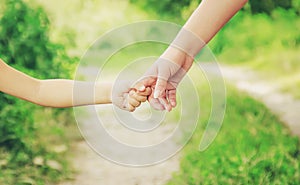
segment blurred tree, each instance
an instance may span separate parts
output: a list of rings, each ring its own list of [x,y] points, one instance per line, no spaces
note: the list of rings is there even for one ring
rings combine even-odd
[[[37,8],[35,9],[31,8],[21,0],[5,0],[5,8],[4,13],[0,20],[0,57],[2,58],[11,65],[27,70],[38,70],[39,75],[35,75],[43,78],[67,76],[63,75],[61,67],[62,62],[68,62],[67,58],[64,52],[63,46],[50,42],[48,33],[49,27],[49,22],[47,16],[42,8]],[[58,61],[58,59],[62,59],[64,57],[67,61]]]
[[[270,14],[273,10],[275,7],[274,2],[273,4],[273,0],[249,0],[249,1],[251,8],[251,12],[255,14],[256,13],[265,13]]]
[[[300,15],[300,0],[292,0],[292,6],[295,10],[298,15]]]
[[[0,15],[0,57],[10,65],[33,76],[41,78],[46,78],[69,77],[69,71],[64,67],[72,63],[73,60],[67,56],[63,46],[58,44],[52,43],[49,38],[48,32],[49,28],[49,21],[43,9],[38,7],[36,8],[32,8],[27,4],[21,0],[5,0],[0,2],[2,13]],[[33,115],[36,107],[29,103],[24,103],[22,100],[0,93],[0,146],[12,151],[17,155],[21,152],[25,155],[31,156],[33,151],[32,147],[35,131]]]
[[[143,8],[147,10],[150,10],[156,12],[157,14],[164,15],[172,15],[181,16],[181,12],[182,8],[189,6],[191,2],[191,0],[130,0],[131,3],[133,3],[137,4]]]
[[[151,10],[161,15],[181,16],[181,11],[185,8],[189,6],[193,0],[140,0],[130,0],[131,3],[134,3],[140,6],[145,9]],[[280,7],[286,9],[295,8],[295,9],[299,8],[300,1],[298,0],[249,0],[249,3],[251,7],[251,11],[253,14],[260,13],[266,13],[270,15],[273,10],[278,7]],[[201,0],[194,0],[200,4]]]
[[[292,8],[292,0],[249,0],[249,1],[251,8],[252,13],[256,14],[257,13],[264,13],[271,14],[271,13],[275,8],[280,7],[285,9],[289,9]]]

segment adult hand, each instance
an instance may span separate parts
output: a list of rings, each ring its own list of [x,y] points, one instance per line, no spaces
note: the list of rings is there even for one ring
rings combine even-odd
[[[144,85],[154,87],[154,94],[152,93],[148,100],[153,107],[157,109],[166,109],[169,111],[176,106],[176,87],[185,74],[191,66],[193,61],[193,57],[199,52],[227,22],[237,11],[243,7],[247,0],[217,1],[219,0],[203,0],[201,3],[191,16],[177,35],[175,39],[166,51],[147,72],[142,81]],[[181,48],[183,50],[175,49],[177,48]]]
[[[170,46],[151,67],[144,75],[143,77],[135,86],[136,89],[143,89],[143,87],[152,87],[152,94],[147,98],[152,107],[158,110],[164,110],[171,111],[176,105],[176,89],[179,83],[185,75],[190,68],[193,62],[193,58],[181,50],[174,47]]]

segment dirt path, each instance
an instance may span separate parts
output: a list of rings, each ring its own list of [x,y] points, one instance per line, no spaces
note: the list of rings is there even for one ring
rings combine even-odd
[[[160,164],[154,166],[139,168],[133,168],[121,166],[110,162],[97,155],[83,140],[74,144],[72,151],[73,155],[70,160],[72,161],[73,165],[77,172],[73,180],[68,182],[61,183],[60,185],[114,185],[118,184],[131,185],[157,185],[164,184],[172,177],[172,173],[179,170],[179,153],[172,158]],[[236,86],[240,90],[246,92],[256,99],[262,102],[285,123],[288,125],[293,134],[300,135],[300,123],[299,125],[300,116],[299,112],[300,108],[300,100],[294,100],[292,96],[280,92],[278,84],[264,81],[255,72],[242,68],[221,66],[221,70],[226,81]],[[140,138],[130,135],[131,136],[124,134],[124,130],[117,126],[111,126],[106,128],[115,136],[120,136],[124,139],[128,139],[132,141],[136,140],[140,140]],[[161,130],[155,135],[157,137],[148,138],[146,142],[157,142],[158,139],[164,137],[173,130],[172,125],[163,125]],[[111,116],[109,112],[105,119],[112,124]]]
[[[130,185],[160,185],[164,184],[172,177],[172,173],[179,170],[179,154],[177,154],[165,162],[155,165],[147,167],[127,167],[110,162],[100,156],[89,147],[85,140],[81,140],[73,145],[72,150],[72,155],[70,156],[70,160],[76,172],[73,180],[59,184],[62,185],[115,185],[119,184]],[[135,135],[127,130],[113,118],[112,110],[112,106],[100,106],[101,118],[106,123],[103,123],[108,132],[115,137],[130,144],[134,143],[145,144],[156,143],[170,135],[176,126],[176,124],[171,124],[161,125],[159,129],[154,133],[155,137],[142,133],[143,137],[139,137],[142,135]],[[90,122],[93,120],[85,119],[86,122]],[[92,132],[94,128],[90,128]],[[96,119],[89,116],[91,119]]]
[[[178,159],[178,155],[174,157],[163,163],[154,166],[139,168],[131,168],[118,165],[110,162],[104,159],[98,155],[87,145],[85,141],[81,141],[74,146],[73,151],[75,155],[72,158],[73,167],[76,169],[77,173],[73,181],[65,182],[59,185],[116,185],[120,184],[129,185],[160,185],[166,183],[170,179],[173,172],[179,169]]]
[[[290,129],[293,134],[300,136],[300,113],[299,115],[300,107],[300,100],[294,99],[291,95],[284,93],[280,92],[279,88],[280,84],[276,83],[277,79],[274,79],[274,82],[269,82],[262,80],[258,74],[248,69],[238,67],[234,67],[222,66],[221,68],[223,75],[228,83],[235,85],[239,90],[246,92],[253,97],[258,100],[265,104],[266,107],[279,117],[279,119],[287,125]]]

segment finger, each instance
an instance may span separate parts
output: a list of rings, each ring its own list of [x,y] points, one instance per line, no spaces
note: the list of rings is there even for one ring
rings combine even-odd
[[[146,87],[152,86],[155,83],[156,79],[155,77],[147,76],[149,77],[144,77],[139,80],[133,85],[133,88],[137,90],[142,92],[146,90]]]
[[[163,108],[169,112],[172,110],[172,106],[169,104],[168,100],[164,97],[162,98],[158,98],[159,102],[165,107]]]
[[[138,99],[137,100],[138,94],[133,90],[132,89],[129,93],[128,99],[128,103],[135,107],[139,106],[141,103]]]
[[[135,106],[131,104],[133,103],[129,101],[132,99],[128,96],[126,100],[124,105],[125,105],[127,111],[132,112],[135,110]]]
[[[149,95],[151,95],[151,93],[152,91],[150,87],[147,87],[144,92],[135,92],[130,94],[133,99],[134,97],[137,101],[144,102],[146,101]]]
[[[159,111],[165,110],[164,106],[160,103],[158,99],[155,99],[153,96],[153,92],[148,98],[148,100],[151,106],[152,107],[156,110],[161,110]]]
[[[169,113],[172,109],[172,107],[167,98],[167,94],[168,90],[167,92],[165,91],[164,91],[161,96],[161,97],[158,98],[159,102],[164,106],[165,110],[167,110]]]
[[[137,100],[137,101],[144,102],[147,100],[147,96],[141,96],[137,94],[133,95],[133,98]]]
[[[167,87],[167,83],[168,79],[172,76],[171,72],[174,64],[171,62],[165,59],[160,58],[158,61],[160,62],[160,65],[158,69],[157,79],[154,92],[154,98],[162,97],[163,93],[165,93],[165,91]]]
[[[135,111],[135,107],[130,104],[129,105],[128,103],[127,108],[126,110],[130,112],[131,112]]]
[[[129,98],[128,103],[134,107],[137,107],[142,103],[133,98]]]
[[[170,103],[173,108],[176,107],[177,104],[176,99],[176,89],[172,90],[170,90],[167,92],[167,96]]]
[[[162,96],[166,89],[167,83],[167,81],[161,78],[158,78],[157,82],[155,86],[154,93],[154,98],[157,98]]]
[[[143,102],[147,100],[147,96],[143,96],[139,94],[133,90],[132,89],[129,93],[129,97],[127,98],[132,99],[136,100],[134,101],[139,101],[139,102],[143,101]]]
[[[152,91],[151,87],[147,87],[146,89],[145,87],[145,90],[141,92],[142,91],[138,91],[137,94],[141,96],[147,96],[151,95]]]
[[[170,84],[171,85],[175,88],[178,86],[179,82],[183,79],[187,72],[188,71],[183,70],[185,69],[180,68],[175,75],[172,76],[168,81]]]
[[[128,92],[130,93],[124,93],[122,99],[123,105],[121,109],[132,112],[135,110],[135,107],[129,103],[130,95],[131,93],[132,95],[132,91]]]
[[[152,107],[156,110],[161,110],[159,111],[165,110],[165,107],[160,103],[158,99],[151,98],[153,99],[149,99],[149,102],[151,106]]]
[[[132,87],[138,91],[142,92],[145,91],[146,87],[143,82],[139,82]]]

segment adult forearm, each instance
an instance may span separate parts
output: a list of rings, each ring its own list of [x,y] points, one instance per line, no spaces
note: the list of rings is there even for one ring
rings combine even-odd
[[[203,0],[202,2],[189,19],[184,26],[184,28],[190,31],[195,34],[207,44],[213,37],[236,13],[238,11],[244,6],[247,0]]]
[[[232,17],[235,13],[243,7],[247,0],[203,0],[197,9],[193,13],[186,23],[178,34],[174,41],[172,42],[171,46],[178,48],[186,53],[191,57],[195,57],[200,51],[215,35]]]

